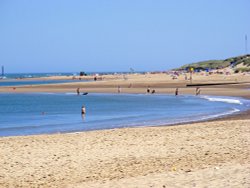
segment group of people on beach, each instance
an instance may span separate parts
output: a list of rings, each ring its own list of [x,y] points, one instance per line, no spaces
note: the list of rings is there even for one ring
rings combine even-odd
[[[157,92],[153,89],[152,91],[149,85],[146,90],[147,95],[148,94],[153,94]],[[200,91],[200,87],[196,87],[195,93],[196,97],[198,95],[200,95],[201,89]],[[179,88],[176,88],[175,92],[175,96],[179,95]],[[121,93],[121,86],[118,86],[117,88],[117,92],[120,93]]]
[[[149,95],[149,93],[153,94],[157,92],[153,89],[152,92],[149,85],[147,88],[147,92]]]

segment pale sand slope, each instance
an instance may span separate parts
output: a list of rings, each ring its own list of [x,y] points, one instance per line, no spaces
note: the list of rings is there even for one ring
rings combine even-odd
[[[168,127],[153,127],[131,128],[64,134],[18,137],[0,138],[0,187],[127,187],[203,187],[207,186],[212,187],[250,187],[250,119],[244,120],[220,121],[198,123]]]

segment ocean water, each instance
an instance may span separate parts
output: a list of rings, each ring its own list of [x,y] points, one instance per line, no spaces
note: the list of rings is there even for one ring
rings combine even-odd
[[[72,82],[86,82],[90,80],[36,80],[34,79],[43,77],[60,76],[69,76],[71,79],[71,77],[79,75],[80,74],[75,72],[72,72],[68,73],[19,73],[5,74],[3,78],[0,74],[0,87],[3,86],[13,86],[32,85],[51,84],[67,83]],[[98,73],[91,72],[87,72],[88,75],[92,75],[97,74],[101,75],[108,74],[116,74],[118,73],[112,72],[96,72]],[[130,72],[119,72],[119,74],[127,74]],[[23,80],[23,78],[34,78],[31,80],[26,80],[28,79]],[[139,72],[142,73],[144,72]]]
[[[86,82],[86,80],[27,80],[23,80],[23,78],[33,78],[33,79],[42,77],[59,76],[75,76],[80,74],[74,73],[18,73],[14,74],[5,74],[4,78],[0,77],[0,87],[3,86],[13,86],[32,85],[51,84],[67,83],[72,82]]]
[[[5,76],[0,75],[0,80],[3,79],[9,79],[32,78],[48,77],[53,76],[78,76],[80,72],[80,71],[78,72],[65,72],[47,73],[7,73],[3,75]],[[101,75],[110,74],[128,74],[132,72],[84,72],[88,75],[92,75],[97,74]],[[145,73],[143,72],[133,72],[136,73]]]
[[[0,80],[0,87],[3,86],[17,86],[30,85],[34,85],[51,84],[57,84],[64,83],[81,82],[87,82],[87,80],[17,80],[14,79],[10,80]]]
[[[65,93],[61,94],[49,93],[22,94],[0,93],[0,136],[6,136],[27,135],[51,133],[66,132],[73,132],[124,127],[168,125],[184,122],[188,122],[212,118],[237,112],[249,109],[250,105],[249,100],[239,98],[202,96],[203,97],[189,96],[155,95],[137,94],[96,94],[82,95],[78,96],[74,93]],[[81,108],[84,104],[87,112],[85,116],[81,116]]]
[[[38,78],[42,77],[59,76],[75,76],[80,74],[78,73],[73,72],[67,73],[62,73],[58,72],[60,73],[10,73],[4,74],[3,80],[4,79],[13,79],[20,78],[18,79],[23,78]]]

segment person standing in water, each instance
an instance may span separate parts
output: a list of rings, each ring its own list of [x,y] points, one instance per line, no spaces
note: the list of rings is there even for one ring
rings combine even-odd
[[[76,91],[78,96],[80,93],[80,88],[76,88],[78,89]]]
[[[177,87],[175,91],[175,96],[178,96],[179,93],[177,92],[179,92]]]
[[[81,114],[84,115],[86,114],[86,109],[84,105],[83,105],[81,109]]]

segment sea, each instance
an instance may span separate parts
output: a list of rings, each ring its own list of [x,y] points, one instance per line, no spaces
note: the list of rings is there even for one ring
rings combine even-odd
[[[0,75],[0,79],[14,79],[31,78],[50,77],[53,76],[77,76],[81,73],[79,72],[50,72],[46,73],[7,73],[3,75]],[[93,75],[97,74],[99,75],[116,74],[120,74],[137,73],[146,73],[141,71],[140,71],[138,72],[83,72],[87,75]]]
[[[77,76],[80,74],[75,72],[70,72],[68,73],[15,73],[5,74],[4,76],[0,76],[0,87],[3,86],[14,86],[33,85],[52,84],[66,83],[73,82],[87,82],[91,80],[83,80],[85,79],[77,80],[70,79],[60,80],[51,80],[43,79],[45,80],[38,79],[42,77],[61,76],[66,76],[70,77]],[[87,75],[94,75],[99,74],[97,75],[114,74],[125,74],[129,72],[120,72],[116,73],[112,72],[88,72]]]
[[[250,109],[250,101],[242,98],[216,96],[200,96],[184,95],[176,96],[164,94],[120,94],[90,93],[87,95],[77,95],[74,93],[0,93],[0,136],[16,136],[25,135],[48,134],[71,132],[76,132],[117,128],[126,127],[151,126],[172,125],[187,122],[191,122],[216,118],[243,111]],[[86,115],[82,116],[81,109],[84,104],[86,111]]]
[[[31,78],[38,78],[42,77],[59,76],[74,76],[79,75],[79,73],[73,72],[57,72],[53,73],[7,73],[3,75],[5,76],[1,76],[3,80],[4,79],[14,79]]]

